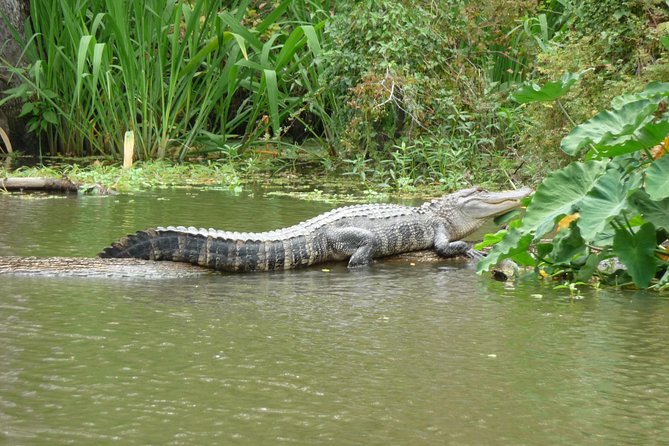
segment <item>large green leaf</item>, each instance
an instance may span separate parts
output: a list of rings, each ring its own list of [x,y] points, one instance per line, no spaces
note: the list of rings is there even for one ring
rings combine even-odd
[[[608,162],[604,161],[589,161],[584,163],[580,162],[574,162],[564,168],[549,174],[538,188],[532,200],[522,221],[521,229],[525,232],[535,231],[534,239],[538,240],[545,234],[553,229],[557,218],[574,212],[601,175],[605,172]]]
[[[627,136],[630,140],[636,132],[641,132],[642,128],[652,123],[658,104],[649,100],[644,99],[626,104],[618,110],[611,111],[606,110],[599,113],[589,120],[575,127],[561,142],[561,149],[566,153],[573,156],[577,155],[585,146],[594,145],[602,147],[612,142],[616,145],[624,144]]]
[[[510,96],[513,100],[521,104],[535,102],[551,101],[558,99],[566,94],[574,83],[579,79],[583,72],[577,73],[572,73],[568,72],[563,75],[559,81],[552,81],[548,82],[542,86],[534,83],[524,85]]]
[[[642,215],[644,220],[653,223],[658,228],[662,228],[669,231],[669,197],[659,201],[652,200],[645,191],[639,189],[632,194],[629,201],[634,205],[637,211]]]
[[[622,172],[615,168],[609,168],[605,174],[598,178],[592,188],[583,199],[580,205],[578,224],[583,238],[587,241],[593,241],[597,235],[603,232],[613,218],[618,216],[631,207],[627,199],[628,192],[638,188],[641,179],[638,175],[630,179],[624,178]]]
[[[651,223],[646,223],[640,227],[638,231],[633,234],[624,229],[617,230],[614,237],[613,252],[626,267],[636,286],[640,288],[644,288],[648,287],[656,272],[656,260],[655,251],[657,244],[655,226]]]
[[[650,167],[646,171],[646,190],[651,199],[658,201],[669,197],[669,156],[666,155],[654,161]]]
[[[650,122],[639,127],[631,133],[613,137],[607,141],[603,141],[603,144],[596,144],[593,151],[587,155],[591,157],[613,157],[642,150],[649,149],[660,143],[669,133],[669,121],[663,120],[659,122]]]
[[[553,248],[550,256],[552,260],[552,263],[559,265],[567,265],[574,260],[587,254],[586,245],[580,233],[578,225],[572,223],[569,228],[567,228],[560,230],[553,240]]]
[[[480,273],[486,271],[504,259],[511,258],[517,255],[527,256],[527,251],[532,241],[532,234],[524,234],[517,229],[511,229],[506,233],[501,241],[495,245],[485,258],[478,262],[477,267],[477,272]]]
[[[664,97],[669,96],[669,83],[657,82],[650,82],[642,92],[629,94],[625,94],[618,96],[612,100],[611,105],[614,109],[619,109],[628,103],[637,101],[643,99],[648,99],[659,102]]]

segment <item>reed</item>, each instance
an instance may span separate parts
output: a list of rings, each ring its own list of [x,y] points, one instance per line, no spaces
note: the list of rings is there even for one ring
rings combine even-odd
[[[231,1],[223,8],[220,1],[128,0],[31,0],[31,20],[22,39],[28,69],[9,67],[13,75],[21,77],[22,85],[8,92],[4,102],[18,96],[25,101],[22,113],[30,118],[30,129],[41,134],[49,154],[104,155],[122,159],[124,134],[134,132],[136,159],[183,158],[194,151],[227,149],[229,140],[241,140],[246,146],[260,135],[269,135],[271,140],[281,138],[286,118],[306,109],[305,88],[317,88],[315,61],[320,52],[323,21],[328,13],[329,1],[284,0],[254,22],[248,19],[250,0]]]

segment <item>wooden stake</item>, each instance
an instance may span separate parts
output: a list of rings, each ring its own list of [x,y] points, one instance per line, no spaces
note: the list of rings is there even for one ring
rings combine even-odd
[[[132,167],[133,162],[134,150],[134,131],[126,131],[124,138],[124,149],[123,164],[123,168],[126,169]]]

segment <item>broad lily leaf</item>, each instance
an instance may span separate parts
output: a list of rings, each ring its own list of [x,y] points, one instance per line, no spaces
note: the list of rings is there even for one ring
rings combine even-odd
[[[580,162],[575,162],[557,171],[553,172],[547,176],[537,190],[522,221],[522,230],[526,232],[535,231],[534,239],[538,240],[545,234],[554,229],[556,219],[561,216],[573,213],[574,209],[579,205],[606,169],[608,161],[589,161],[584,163]]]
[[[603,248],[612,246],[615,233],[615,229],[613,225],[607,225],[603,231],[597,234],[591,244],[599,248]],[[634,227],[639,227],[647,221],[641,215],[637,215],[628,219],[629,226]]]
[[[577,81],[585,71],[578,73],[572,73],[568,72],[563,75],[559,81],[551,81],[542,86],[533,83],[524,85],[510,96],[513,100],[521,104],[535,102],[553,101],[565,95],[569,90]]]
[[[524,234],[517,229],[511,229],[506,233],[501,241],[495,245],[488,255],[477,264],[477,272],[480,273],[489,269],[504,259],[511,258],[517,255],[527,256],[527,252],[532,240],[532,234]]]
[[[587,254],[586,246],[582,237],[581,236],[578,225],[572,223],[569,228],[566,228],[560,231],[553,240],[553,249],[551,255],[552,260],[554,264],[561,265],[568,264],[572,261]]]
[[[601,148],[613,142],[616,146],[625,142],[627,138],[631,139],[635,132],[642,132],[644,127],[652,123],[658,104],[649,100],[644,99],[626,104],[622,108],[612,111],[606,110],[574,128],[561,142],[561,149],[566,153],[573,156],[577,155],[583,148],[589,145],[595,145]]]
[[[613,157],[646,149],[649,149],[658,144],[669,134],[669,121],[664,120],[656,123],[650,122],[635,129],[632,133],[623,135],[605,142],[605,144],[601,144],[595,145],[595,149],[587,154],[590,158],[594,157],[599,158],[604,156],[609,157]]]
[[[482,241],[474,245],[474,249],[479,250],[495,245],[501,241],[507,233],[508,231],[503,229],[493,234],[489,233],[485,234]]]
[[[646,172],[646,190],[651,199],[658,201],[669,197],[669,156],[663,156],[653,162]]]
[[[669,197],[659,201],[652,200],[645,191],[639,189],[632,194],[629,201],[634,205],[637,211],[642,214],[644,220],[653,223],[658,228],[662,228],[669,231]]]
[[[614,237],[613,252],[626,267],[636,286],[640,288],[644,288],[648,287],[656,272],[656,262],[655,251],[657,244],[655,226],[651,223],[646,223],[640,227],[636,233],[632,234],[626,230],[621,230],[617,231]]]
[[[580,205],[580,217],[577,222],[583,238],[587,241],[593,241],[597,235],[603,232],[611,220],[632,207],[627,199],[627,192],[639,188],[640,180],[639,175],[626,180],[620,170],[611,168],[595,182],[592,188],[583,199]]]
[[[619,109],[628,103],[637,101],[643,99],[647,99],[659,102],[665,97],[669,96],[669,83],[657,82],[650,82],[642,92],[630,94],[625,94],[618,96],[612,100],[611,105],[614,109]]]

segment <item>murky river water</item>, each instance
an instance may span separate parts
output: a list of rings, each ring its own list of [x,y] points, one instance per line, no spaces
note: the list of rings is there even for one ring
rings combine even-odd
[[[207,276],[183,279],[111,279],[67,277],[0,276],[0,445],[104,444],[145,445],[245,444],[424,445],[666,444],[669,439],[669,299],[654,294],[590,291],[579,301],[537,283],[521,283],[514,288],[476,275],[471,267],[457,263],[412,265],[382,262],[368,269],[350,272],[342,265],[291,272]],[[29,199],[0,194],[0,255],[91,256],[120,235],[154,225],[180,224],[242,230],[265,230],[291,224],[328,209],[332,206],[266,196],[234,196],[221,192],[169,191],[135,196]]]

